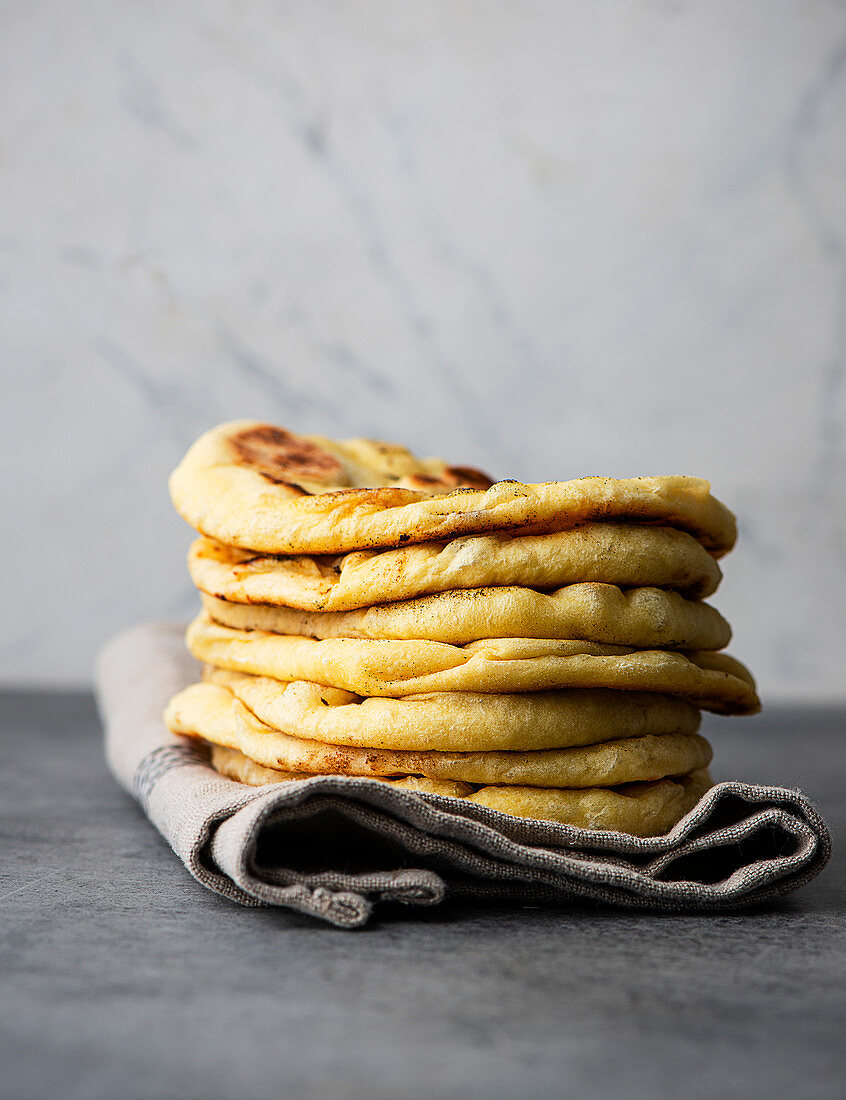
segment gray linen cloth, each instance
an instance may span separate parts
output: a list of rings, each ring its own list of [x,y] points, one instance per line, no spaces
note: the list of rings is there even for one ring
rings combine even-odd
[[[222,777],[210,767],[202,748],[168,732],[160,716],[169,698],[198,677],[199,667],[184,648],[181,626],[149,623],[118,636],[100,653],[97,694],[105,728],[107,759],[116,778],[140,802],[146,814],[200,884],[245,906],[285,906],[348,929],[365,925],[380,902],[434,905],[448,898],[557,904],[589,900],[657,911],[723,910],[763,902],[804,884],[820,871],[830,856],[830,838],[824,820],[800,791],[730,782],[718,784],[667,835],[649,839],[516,818],[460,800],[404,791],[372,779],[330,776],[254,789]]]

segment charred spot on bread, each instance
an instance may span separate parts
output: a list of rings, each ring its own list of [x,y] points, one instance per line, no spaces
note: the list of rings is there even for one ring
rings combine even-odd
[[[251,467],[273,484],[283,485],[300,495],[309,495],[295,479],[301,478],[307,481],[332,482],[344,481],[344,467],[336,457],[310,440],[271,425],[259,425],[244,430],[230,437],[229,443],[239,463]]]

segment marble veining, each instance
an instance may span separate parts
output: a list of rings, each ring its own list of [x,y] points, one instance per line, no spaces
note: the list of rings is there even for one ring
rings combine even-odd
[[[207,425],[254,414],[309,433],[381,435],[507,476],[536,480],[585,474],[692,473],[707,476],[740,517],[741,540],[714,601],[735,625],[734,651],[757,672],[764,700],[843,699],[846,607],[846,132],[846,7],[836,0],[717,2],[510,0],[443,5],[362,0],[280,4],[274,0],[99,3],[35,0],[4,5],[0,52],[0,320],[7,399],[2,406],[5,599],[2,675],[6,683],[84,684],[99,640],[141,617],[186,617],[196,603],[183,566],[189,532],[169,507],[165,478],[189,442]]]

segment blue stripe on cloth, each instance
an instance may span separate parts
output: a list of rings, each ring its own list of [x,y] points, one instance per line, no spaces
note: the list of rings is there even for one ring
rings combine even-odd
[[[190,744],[159,746],[148,754],[141,762],[136,771],[133,782],[134,795],[147,811],[149,804],[149,800],[156,783],[166,774],[175,768],[198,764],[208,764],[207,757],[199,747]]]

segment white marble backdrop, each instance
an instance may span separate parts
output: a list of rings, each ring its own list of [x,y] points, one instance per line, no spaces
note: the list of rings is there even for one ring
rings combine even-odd
[[[186,617],[195,603],[183,565],[190,531],[170,512],[165,477],[196,433],[222,419],[255,414],[306,432],[378,435],[522,479],[685,472],[705,476],[740,516],[742,536],[715,601],[735,624],[733,651],[757,672],[765,700],[846,698],[846,504],[844,500],[844,295],[846,291],[846,7],[827,0],[602,0],[462,0],[415,2],[223,0],[1,0],[0,5],[0,336],[3,346],[3,679],[9,683],[85,683],[97,644],[113,630],[145,617]]]

